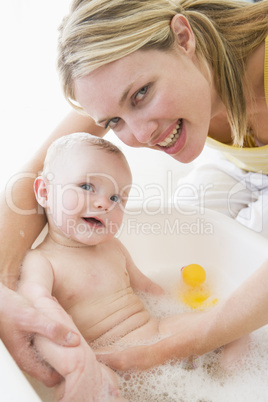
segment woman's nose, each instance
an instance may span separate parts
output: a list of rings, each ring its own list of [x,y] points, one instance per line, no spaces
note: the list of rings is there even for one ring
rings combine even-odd
[[[135,138],[139,143],[144,144],[149,144],[157,128],[157,126],[156,122],[152,121],[143,120],[137,119],[132,119],[134,120],[130,120],[128,125],[129,135]]]

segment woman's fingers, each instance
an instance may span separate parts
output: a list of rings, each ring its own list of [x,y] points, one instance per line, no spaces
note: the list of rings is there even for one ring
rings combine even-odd
[[[112,368],[120,371],[124,371],[132,369],[137,370],[145,370],[162,363],[156,353],[154,353],[154,349],[155,345],[144,346],[138,346],[129,348],[119,352],[115,352],[106,354],[97,354],[97,360],[107,365]]]
[[[45,337],[58,344],[64,346],[74,347],[80,345],[80,335],[64,325],[60,323],[50,319],[46,316],[42,314],[37,312],[35,319],[34,332]],[[29,330],[34,330],[30,322]]]

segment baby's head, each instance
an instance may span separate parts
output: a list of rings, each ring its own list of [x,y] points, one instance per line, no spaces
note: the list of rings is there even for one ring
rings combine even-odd
[[[131,172],[125,156],[117,147],[108,141],[85,133],[76,133],[62,137],[54,142],[48,150],[42,173],[35,181],[35,192],[38,203],[45,208],[49,224],[50,232],[62,239],[67,237],[71,241],[87,244],[94,244],[102,242],[115,235],[119,229],[122,222],[124,210],[131,184]]]
[[[44,163],[42,175],[53,180],[51,176],[55,177],[60,170],[64,170],[66,166],[61,164],[65,157],[65,162],[68,166],[71,160],[67,161],[65,156],[71,156],[71,158],[75,158],[75,154],[74,149],[81,148],[92,147],[99,150],[103,150],[103,155],[105,155],[105,152],[113,154],[119,159],[121,158],[125,163],[127,169],[129,169],[128,163],[124,155],[120,149],[116,146],[110,142],[101,138],[91,135],[87,133],[82,133],[78,132],[80,133],[75,133],[61,137],[53,142],[48,149]]]

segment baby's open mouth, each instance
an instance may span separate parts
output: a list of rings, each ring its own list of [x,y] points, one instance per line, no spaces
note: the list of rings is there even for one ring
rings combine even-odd
[[[83,217],[83,221],[84,219],[85,221],[93,226],[104,226],[104,225],[99,219],[92,217]]]
[[[165,138],[165,140],[157,144],[159,146],[168,148],[175,144],[180,135],[182,126],[182,119],[179,119],[177,125],[169,136]]]

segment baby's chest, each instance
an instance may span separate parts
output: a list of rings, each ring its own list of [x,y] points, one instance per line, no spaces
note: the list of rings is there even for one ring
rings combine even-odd
[[[68,261],[63,265],[55,270],[55,277],[54,294],[56,298],[64,304],[66,303],[66,307],[86,299],[93,301],[125,288],[129,286],[129,276],[126,268],[125,257],[120,253],[113,252],[115,253],[107,253],[96,258],[93,257],[85,259],[78,259],[72,262]]]

